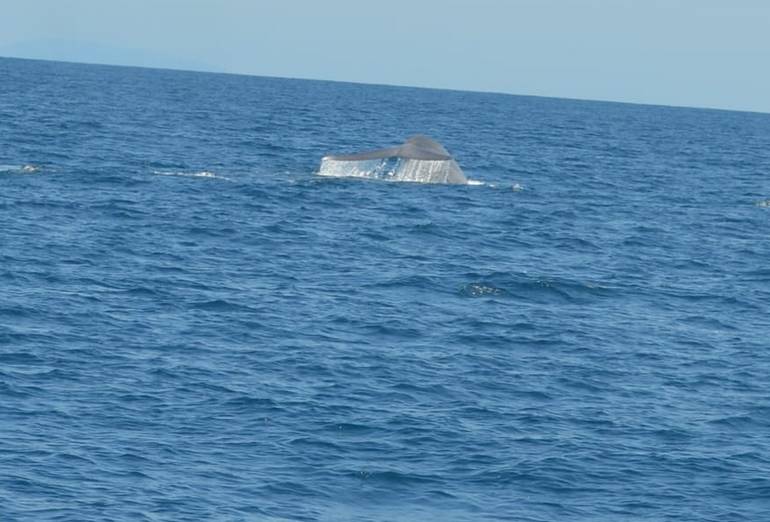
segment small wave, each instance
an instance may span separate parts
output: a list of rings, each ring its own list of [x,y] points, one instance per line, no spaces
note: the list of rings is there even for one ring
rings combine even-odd
[[[470,297],[481,297],[488,296],[503,295],[507,293],[506,291],[491,284],[479,283],[470,283],[461,287],[459,292],[461,296]]]
[[[358,477],[364,479],[388,484],[392,486],[411,487],[416,485],[431,484],[437,484],[441,483],[441,478],[437,475],[417,473],[413,472],[394,470],[371,471],[363,470],[357,473]]]
[[[593,282],[558,278],[540,277],[535,277],[525,274],[492,273],[484,276],[480,274],[468,274],[470,281],[460,286],[457,291],[457,296],[469,298],[492,297],[525,299],[541,302],[549,302],[560,301],[566,303],[581,303],[596,299],[610,297],[615,294],[612,289]]]
[[[749,427],[757,425],[758,421],[762,425],[762,421],[757,418],[755,418],[748,414],[738,414],[734,415],[731,415],[714,419],[708,421],[709,424],[719,426],[725,427],[729,429],[742,430],[748,429]]]
[[[180,171],[157,171],[157,170],[152,172],[156,175],[167,176],[185,177],[206,178],[211,178],[232,181],[231,178],[219,175],[213,172],[209,171],[196,171],[192,172]]]
[[[277,403],[272,399],[265,397],[247,396],[243,395],[226,401],[222,404],[222,409],[226,411],[229,410],[242,413],[266,413],[277,412],[281,410]]]
[[[770,199],[766,199],[764,200],[758,201],[755,203],[755,207],[756,206],[764,208],[770,208]]]
[[[220,299],[215,299],[208,301],[200,302],[192,304],[192,308],[205,311],[214,312],[248,312],[253,310],[246,306],[237,304],[232,302]]]

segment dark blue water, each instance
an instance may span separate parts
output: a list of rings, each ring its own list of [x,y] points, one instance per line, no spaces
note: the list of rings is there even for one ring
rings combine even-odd
[[[770,115],[0,59],[0,517],[3,521],[254,520],[599,520],[770,521]],[[323,155],[395,144],[419,131],[445,144],[478,186],[442,186],[323,178],[314,174]]]

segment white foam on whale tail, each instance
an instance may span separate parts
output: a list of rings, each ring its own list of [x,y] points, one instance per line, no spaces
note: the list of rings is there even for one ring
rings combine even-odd
[[[380,179],[380,173],[386,165],[387,160],[377,159],[379,160],[346,161],[336,160],[329,157],[324,157],[321,161],[321,165],[318,174],[322,176],[335,177],[352,177],[372,179]]]
[[[399,162],[399,166],[394,173],[393,179],[399,181],[405,181],[427,183],[467,184],[468,182],[454,159],[445,160],[428,160],[406,159]]]
[[[328,157],[322,159],[319,175],[333,177],[351,177],[378,180],[425,183],[464,184],[469,184],[455,160],[435,160],[393,159],[389,158],[357,161],[351,160],[338,160]]]
[[[327,156],[323,157],[318,175],[337,177],[353,177],[394,181],[453,184],[470,184],[457,163],[440,144],[424,136],[415,136],[399,146],[356,154]]]

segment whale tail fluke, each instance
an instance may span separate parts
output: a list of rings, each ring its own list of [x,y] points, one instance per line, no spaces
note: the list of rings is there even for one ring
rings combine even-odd
[[[417,135],[398,146],[353,154],[324,156],[321,162],[320,175],[340,177],[360,177],[374,179],[386,179],[394,181],[405,181],[429,183],[467,184],[468,181],[457,163],[441,144],[425,136]]]

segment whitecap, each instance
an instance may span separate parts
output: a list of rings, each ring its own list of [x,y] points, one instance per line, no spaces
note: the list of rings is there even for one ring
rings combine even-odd
[[[230,181],[232,180],[228,177],[222,176],[210,171],[195,171],[191,172],[187,171],[153,171],[153,173],[157,175],[168,176],[186,177],[207,178],[212,178]]]
[[[7,173],[30,174],[37,173],[42,169],[38,166],[33,164],[25,164],[23,165],[0,165],[0,172]]]
[[[502,188],[499,183],[482,181],[480,180],[468,179],[466,184],[470,186],[484,186],[495,189]],[[523,191],[525,187],[518,183],[514,183],[511,187],[512,191],[516,192]]]

